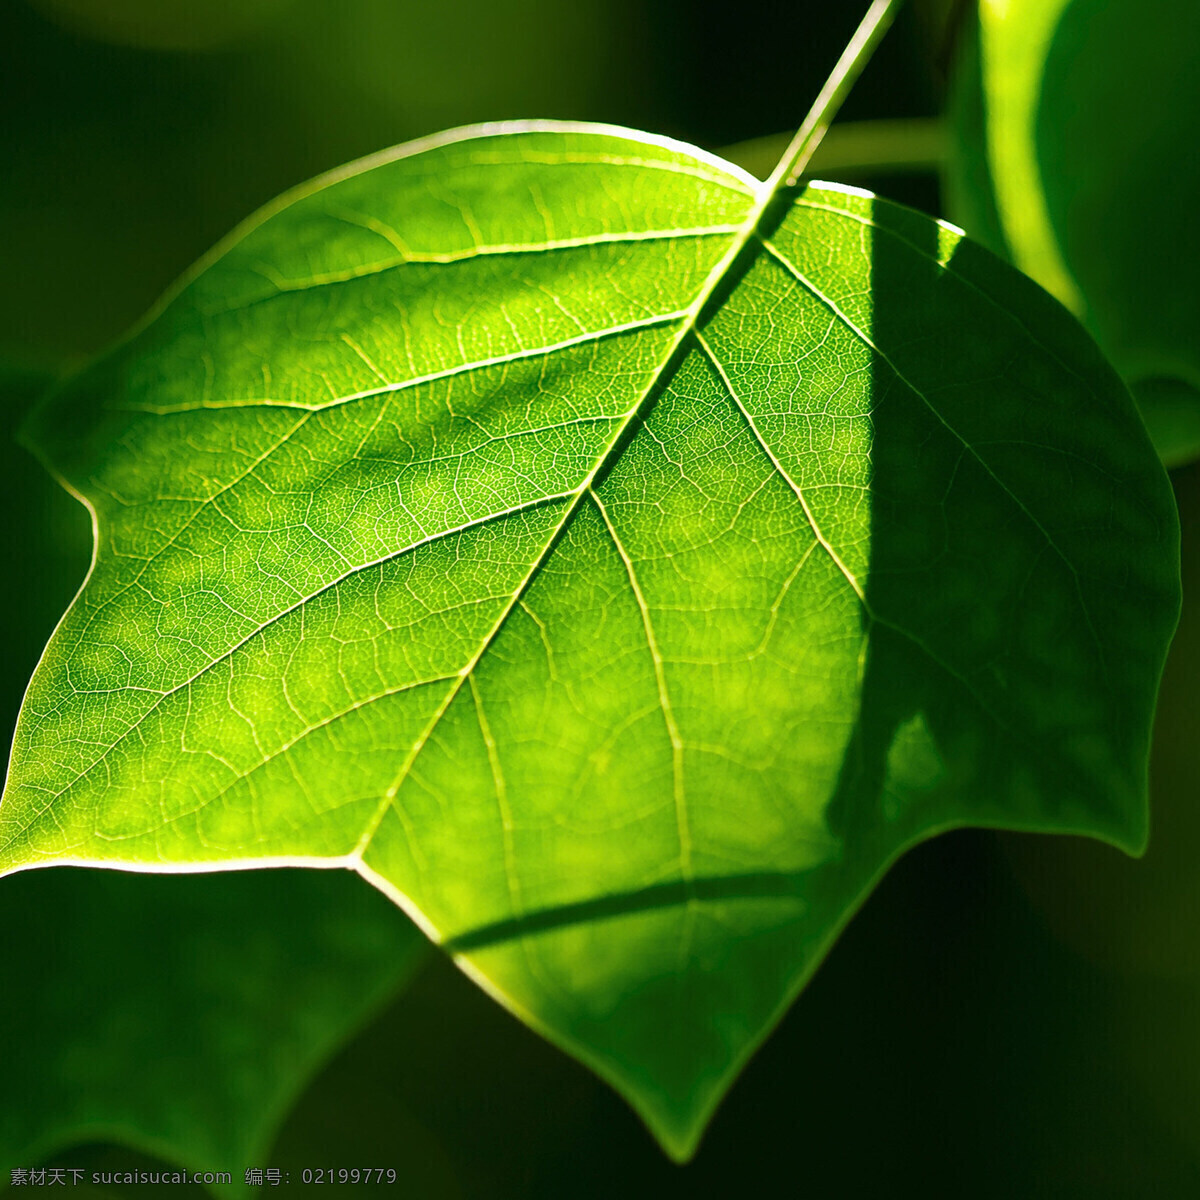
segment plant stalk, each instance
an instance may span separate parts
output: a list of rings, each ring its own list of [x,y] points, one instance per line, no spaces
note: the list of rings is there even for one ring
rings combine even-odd
[[[840,180],[844,175],[850,183],[870,176],[937,172],[945,161],[947,136],[943,122],[937,118],[890,118],[886,119],[834,123],[810,160],[803,176]],[[769,175],[792,138],[791,133],[781,133],[753,139],[719,148],[716,153],[762,179]]]
[[[874,0],[766,184],[767,195],[773,195],[783,189],[795,186],[851,89],[891,24],[902,0]]]

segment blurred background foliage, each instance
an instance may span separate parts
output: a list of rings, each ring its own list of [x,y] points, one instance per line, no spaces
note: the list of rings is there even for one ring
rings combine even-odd
[[[1195,1197],[1200,1191],[1200,812],[1194,802],[1199,769],[1200,607],[1189,600],[1168,668],[1153,758],[1153,846],[1140,863],[1084,841],[966,832],[943,837],[909,855],[879,888],[726,1102],[692,1166],[671,1167],[627,1109],[587,1072],[537,1039],[438,957],[320,1073],[285,1124],[268,1162],[228,1164],[290,1170],[321,1166],[394,1166],[402,1182],[382,1194],[458,1198],[769,1194],[1012,1197]],[[860,17],[860,4],[750,0],[722,9],[675,0],[337,0],[8,0],[0,11],[0,375],[4,424],[0,479],[6,511],[5,646],[0,682],[6,732],[42,645],[86,572],[91,540],[85,515],[13,441],[13,432],[43,377],[66,370],[119,335],[192,260],[259,204],[321,170],[409,138],[474,121],[536,116],[598,120],[663,132],[716,150],[795,126]],[[936,118],[966,5],[947,0],[910,3],[841,114],[844,121]],[[842,160],[835,174],[935,214],[941,211],[936,164],[862,168]],[[1200,584],[1200,473],[1175,474],[1183,519],[1185,589]],[[58,1165],[135,1171],[153,1161],[99,1140],[58,1154]],[[0,1113],[24,1101],[0,1082]],[[0,920],[21,920],[0,894]],[[21,1035],[17,1016],[0,1040]]]

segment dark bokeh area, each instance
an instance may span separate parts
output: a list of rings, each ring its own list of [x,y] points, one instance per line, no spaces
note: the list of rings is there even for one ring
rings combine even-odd
[[[1169,667],[1155,745],[1152,849],[1140,863],[1079,840],[955,833],[914,851],[886,878],[724,1104],[692,1166],[672,1167],[621,1101],[583,1069],[539,1040],[440,959],[329,1064],[282,1129],[271,1164],[285,1170],[349,1165],[395,1167],[401,1187],[354,1193],[473,1200],[519,1197],[780,1196],[1189,1197],[1200,1195],[1200,827],[1195,805],[1200,609],[1189,603]],[[91,538],[84,513],[11,438],[44,373],[66,370],[120,334],[188,264],[256,206],[319,171],[395,143],[467,122],[538,115],[629,124],[714,148],[794,127],[853,29],[861,5],[753,0],[719,10],[675,0],[445,0],[435,5],[382,0],[9,0],[0,12],[0,378],[3,418],[0,483],[7,512],[2,703],[6,739],[39,651],[86,570]],[[849,120],[936,115],[959,4],[933,0],[908,6],[842,113]],[[1176,474],[1184,531],[1185,586],[1200,582],[1200,470]],[[856,179],[895,199],[938,212],[936,172]],[[136,1170],[150,1160],[100,1143],[59,1155],[63,1166]]]
[[[719,13],[677,0],[499,0],[410,4],[387,0],[251,0],[161,5],[153,0],[13,0],[0,15],[1,134],[0,221],[5,231],[0,353],[26,366],[51,365],[96,349],[121,332],[179,272],[238,221],[285,188],[348,160],[437,130],[480,121],[534,117],[604,121],[668,134],[711,148],[795,126],[857,23],[858,5],[753,2]],[[937,106],[936,4],[928,17],[904,16],[844,111],[848,117],[932,114]]]

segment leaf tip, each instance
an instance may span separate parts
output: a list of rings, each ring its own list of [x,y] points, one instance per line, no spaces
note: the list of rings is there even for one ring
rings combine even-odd
[[[1116,837],[1109,839],[1110,843],[1133,859],[1141,859],[1146,853],[1149,843],[1149,826],[1147,805],[1143,805],[1129,827],[1119,833]]]
[[[660,1094],[632,1094],[623,1088],[621,1093],[634,1109],[667,1157],[677,1166],[687,1166],[695,1156],[723,1092],[695,1094],[682,1098]]]

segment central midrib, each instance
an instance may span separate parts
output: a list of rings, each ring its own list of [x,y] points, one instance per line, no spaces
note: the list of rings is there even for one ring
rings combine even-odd
[[[563,515],[470,660],[461,669],[410,750],[396,778],[384,794],[351,855],[362,862],[377,831],[424,746],[474,670],[493,643],[554,552],[599,477],[614,463],[653,411],[670,378],[681,362],[686,341],[694,334],[711,300],[745,251],[751,247],[761,223],[783,186],[777,181],[760,185],[743,223],[732,236],[725,252],[710,272],[681,319],[677,333],[664,353],[660,364],[578,488],[572,493]],[[681,855],[686,856],[686,848],[681,846]]]

